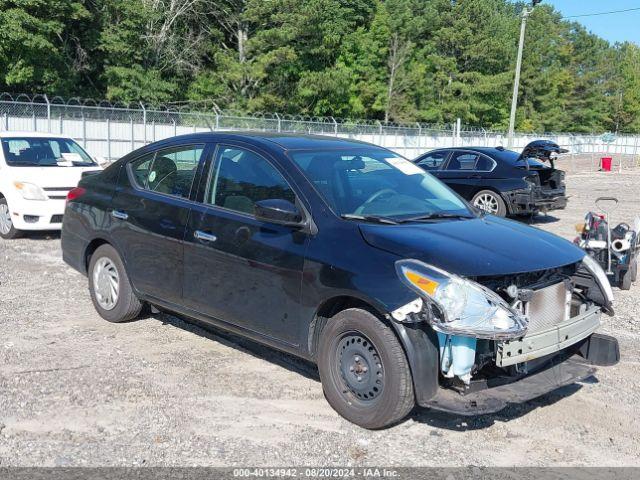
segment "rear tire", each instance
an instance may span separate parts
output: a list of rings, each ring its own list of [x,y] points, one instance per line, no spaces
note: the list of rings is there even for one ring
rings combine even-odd
[[[96,249],[91,257],[88,270],[89,286],[92,301],[95,308],[101,317],[110,322],[117,323],[128,321],[138,317],[142,309],[143,305],[137,297],[134,292],[125,270],[124,265],[118,253],[111,245],[105,244]]]
[[[507,209],[504,201],[499,194],[491,190],[481,190],[474,195],[471,202],[474,206],[486,212],[497,216],[504,217],[507,215]]]
[[[15,228],[11,217],[11,213],[7,202],[5,198],[0,198],[0,237],[7,240],[19,238],[23,232]]]
[[[343,417],[351,422],[368,429],[379,429],[400,421],[413,409],[415,402],[412,379],[408,363],[403,349],[392,329],[371,313],[361,309],[351,308],[338,313],[329,320],[322,333],[318,353],[318,367],[325,395],[330,405]]]

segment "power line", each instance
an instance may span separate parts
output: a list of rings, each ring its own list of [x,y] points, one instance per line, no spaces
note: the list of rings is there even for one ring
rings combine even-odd
[[[635,11],[640,10],[640,6],[636,8],[632,8],[621,10],[603,12],[586,14],[567,16],[563,17],[563,19],[579,18],[584,17],[598,16],[605,15]]]

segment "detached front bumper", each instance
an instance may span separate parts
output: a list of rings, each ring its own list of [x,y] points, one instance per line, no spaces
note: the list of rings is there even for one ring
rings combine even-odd
[[[507,192],[503,192],[502,196],[506,203],[510,214],[514,215],[521,214],[528,214],[540,212],[545,212],[553,210],[564,209],[569,201],[564,188],[551,190],[538,187],[530,190],[529,189],[517,190]]]
[[[619,361],[619,347],[616,338],[595,333],[580,342],[563,351],[536,360],[531,370],[518,376],[485,378],[474,381],[466,391],[462,392],[452,389],[440,388],[434,397],[420,405],[460,415],[477,415],[495,413],[514,403],[520,403],[537,398],[558,388],[584,380],[596,372],[596,366],[611,366]]]

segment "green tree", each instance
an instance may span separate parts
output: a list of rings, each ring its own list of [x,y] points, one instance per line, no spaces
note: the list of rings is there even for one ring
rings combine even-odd
[[[14,91],[66,94],[86,93],[90,89],[83,86],[86,73],[91,71],[86,44],[91,44],[91,39],[87,35],[93,22],[88,11],[80,1],[50,0],[23,0],[17,1],[0,0],[0,87]]]

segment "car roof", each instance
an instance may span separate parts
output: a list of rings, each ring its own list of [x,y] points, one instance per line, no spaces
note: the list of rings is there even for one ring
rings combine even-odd
[[[12,138],[16,137],[31,138],[67,138],[71,139],[72,137],[68,135],[63,135],[51,133],[44,132],[22,131],[0,131],[0,138]]]
[[[456,150],[469,151],[473,151],[485,154],[495,159],[505,160],[506,161],[512,163],[520,156],[516,151],[506,149],[500,146],[496,147],[468,146],[463,147],[446,147],[434,149],[419,156],[421,157],[431,152],[440,151],[451,151]]]
[[[286,133],[223,131],[216,132],[203,132],[184,135],[168,138],[155,143],[157,144],[170,143],[177,141],[217,141],[223,139],[253,141],[268,146],[277,146],[284,150],[329,149],[350,148],[368,146],[375,146],[369,143],[361,141],[330,136]]]

